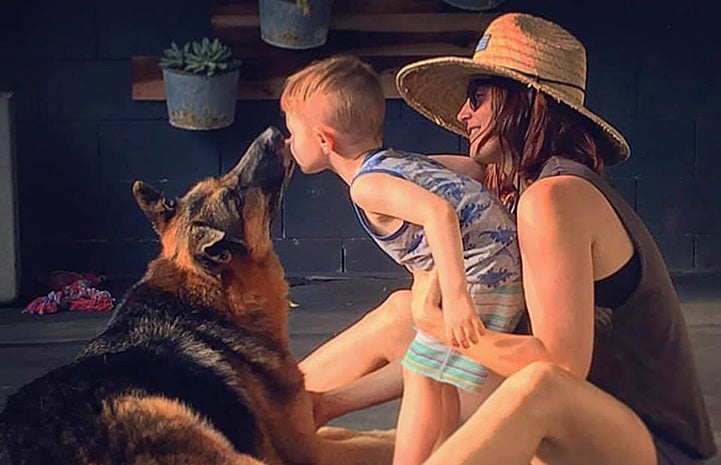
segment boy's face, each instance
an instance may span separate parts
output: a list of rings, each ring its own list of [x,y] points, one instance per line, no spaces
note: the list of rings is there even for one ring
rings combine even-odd
[[[292,155],[302,172],[308,174],[317,173],[327,168],[327,157],[322,150],[317,132],[314,124],[308,118],[293,111],[286,113],[286,125],[291,135],[290,140],[290,146]]]

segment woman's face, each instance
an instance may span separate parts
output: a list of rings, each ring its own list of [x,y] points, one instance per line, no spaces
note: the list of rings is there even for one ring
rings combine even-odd
[[[457,114],[457,118],[466,128],[466,136],[469,142],[469,156],[480,163],[499,163],[502,159],[501,147],[497,136],[487,137],[492,117],[491,91],[488,80],[476,79],[470,81],[467,88],[467,98]]]

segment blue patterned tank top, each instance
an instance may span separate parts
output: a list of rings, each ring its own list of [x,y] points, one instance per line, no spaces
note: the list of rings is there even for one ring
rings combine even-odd
[[[392,149],[379,149],[368,154],[354,179],[368,173],[386,173],[412,182],[444,199],[452,205],[457,213],[462,237],[465,271],[469,283],[481,283],[494,288],[520,279],[520,255],[517,242],[517,232],[514,218],[496,197],[480,183],[467,176],[456,173],[446,168],[441,164],[424,155]],[[424,231],[421,226],[404,221],[397,230],[387,235],[379,235],[374,232],[364,212],[357,205],[353,204],[360,222],[369,235],[394,261],[412,271],[429,271],[435,266]]]

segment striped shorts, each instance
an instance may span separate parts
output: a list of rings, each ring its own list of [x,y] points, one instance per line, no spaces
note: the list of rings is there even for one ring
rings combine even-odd
[[[486,368],[422,331],[418,331],[407,351],[402,362],[403,366],[412,371],[437,381],[453,385],[466,391],[479,392],[488,374]],[[512,332],[522,315],[525,307],[521,282],[513,282],[493,289],[481,283],[469,283],[468,289],[478,315],[489,330],[500,332]]]

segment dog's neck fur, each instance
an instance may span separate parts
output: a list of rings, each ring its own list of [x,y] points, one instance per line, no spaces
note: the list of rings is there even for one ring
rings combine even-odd
[[[277,342],[284,350],[288,350],[288,286],[284,278],[284,272],[276,253],[270,252],[262,261],[258,262],[243,258],[234,260],[218,275],[192,271],[175,263],[172,259],[160,257],[149,263],[148,269],[142,281],[148,285],[159,288],[177,295],[179,299],[192,305],[213,309],[225,315],[237,324],[245,328],[258,328],[267,332],[266,336]]]

